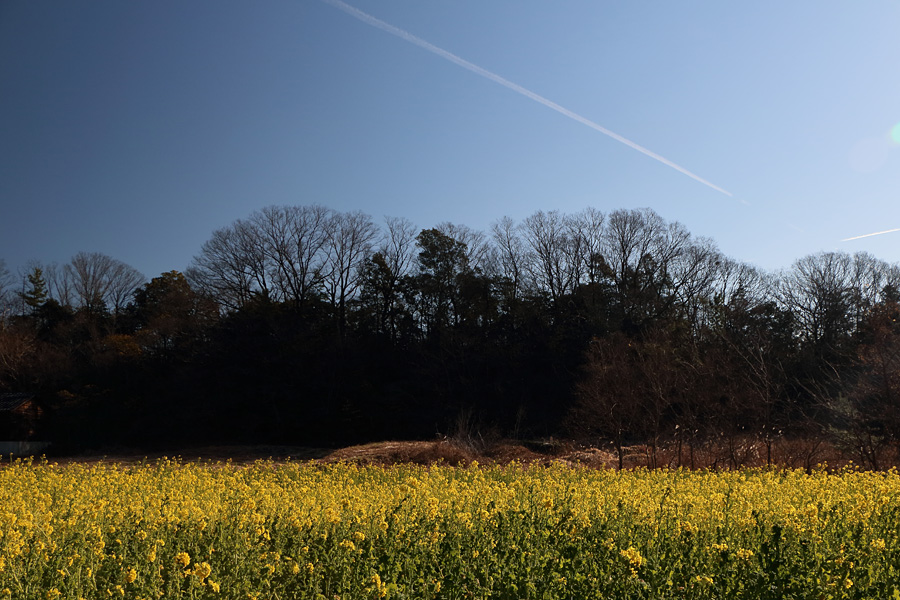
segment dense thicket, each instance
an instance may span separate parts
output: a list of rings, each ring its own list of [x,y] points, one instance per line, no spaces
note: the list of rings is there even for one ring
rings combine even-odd
[[[213,233],[184,274],[173,271],[147,281],[131,267],[104,255],[80,253],[64,267],[33,265],[17,279],[0,262],[0,391],[35,392],[47,408],[43,435],[61,446],[230,442],[336,444],[397,437],[431,437],[437,434],[581,437],[618,448],[644,443],[652,463],[659,447],[676,448],[687,464],[696,448],[714,442],[737,453],[748,438],[770,451],[778,440],[799,438],[839,444],[873,466],[900,441],[900,292],[900,269],[866,254],[820,253],[802,258],[781,273],[768,273],[723,256],[711,240],[698,238],[650,210],[538,212],[519,223],[504,217],[487,233],[448,223],[419,231],[406,219],[390,218],[381,227],[363,213],[340,213],[318,206],[272,206]]]

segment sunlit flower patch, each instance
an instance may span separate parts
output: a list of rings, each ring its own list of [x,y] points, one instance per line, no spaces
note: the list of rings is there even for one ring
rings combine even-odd
[[[15,463],[0,469],[0,599],[191,598],[263,599],[458,598],[550,599],[667,598],[900,598],[900,477],[897,473],[755,470],[722,473],[669,470],[614,471],[517,465],[467,468],[405,466],[377,467],[260,462],[249,467],[162,461],[147,466]]]

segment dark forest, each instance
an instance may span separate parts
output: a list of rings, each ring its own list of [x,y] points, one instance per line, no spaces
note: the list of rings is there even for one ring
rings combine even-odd
[[[0,392],[33,394],[41,416],[29,437],[51,441],[56,452],[123,447],[152,449],[189,444],[283,444],[330,447],[387,439],[564,439],[607,447],[621,459],[626,447],[642,444],[653,467],[661,450],[677,448],[680,464],[689,465],[696,450],[715,445],[737,466],[749,440],[768,463],[779,444],[802,444],[811,457],[824,444],[868,467],[879,468],[894,460],[900,440],[900,268],[869,255],[826,252],[799,258],[790,268],[772,274],[724,256],[711,239],[699,238],[650,210],[538,212],[518,223],[504,217],[485,232],[447,223],[422,231],[403,218],[388,218],[380,225],[363,213],[339,213],[320,206],[271,206],[212,233],[184,273],[172,270],[149,279],[121,261],[98,253],[80,253],[65,265],[33,263],[16,276],[0,261]]]

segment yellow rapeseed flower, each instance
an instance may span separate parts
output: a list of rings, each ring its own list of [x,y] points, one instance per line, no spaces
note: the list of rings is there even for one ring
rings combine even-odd
[[[622,550],[620,551],[620,555],[626,559],[629,563],[632,568],[638,568],[642,566],[644,559],[641,555],[638,550],[633,547],[629,547],[628,549]]]
[[[202,562],[195,565],[192,572],[192,575],[200,579],[201,581],[205,579],[211,574],[212,570],[210,564],[206,562]]]

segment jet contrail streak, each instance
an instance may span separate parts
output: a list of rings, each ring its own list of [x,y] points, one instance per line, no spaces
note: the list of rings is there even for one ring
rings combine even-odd
[[[730,197],[732,194],[669,160],[634,142],[523,87],[409,33],[399,28],[389,24],[339,0],[322,0],[365,23],[389,33],[418,46],[455,64],[516,92],[618,141],[680,172],[705,185]]]
[[[900,228],[896,228],[889,230],[878,232],[857,236],[844,239],[840,240],[843,242],[855,240],[864,238],[886,234],[900,231]]]

